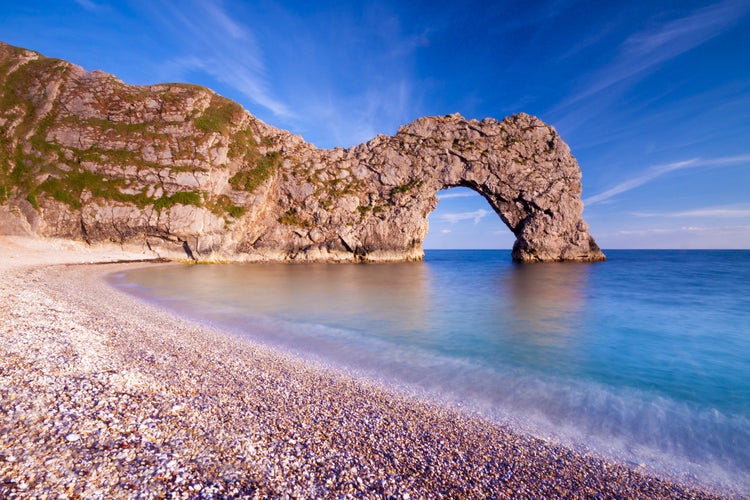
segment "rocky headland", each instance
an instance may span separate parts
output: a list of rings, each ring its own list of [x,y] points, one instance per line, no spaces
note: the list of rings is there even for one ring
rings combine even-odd
[[[60,237],[93,243],[107,241],[144,247],[159,255],[232,260],[369,261],[419,260],[423,257],[422,242],[428,231],[427,215],[436,208],[438,190],[463,185],[481,193],[516,237],[512,259],[523,262],[550,261],[596,261],[605,259],[582,217],[580,167],[555,129],[524,113],[503,119],[468,120],[458,115],[422,118],[401,128],[395,136],[381,136],[353,148],[318,149],[299,137],[261,122],[239,105],[203,87],[178,83],[134,87],[100,71],[88,72],[73,64],[0,43],[0,233]]]

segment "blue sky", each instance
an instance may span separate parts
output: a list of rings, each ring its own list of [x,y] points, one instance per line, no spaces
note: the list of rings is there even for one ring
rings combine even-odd
[[[319,147],[352,146],[379,134],[394,134],[399,126],[422,116],[458,112],[467,118],[502,117],[521,111],[536,115],[557,128],[582,167],[586,220],[602,248],[750,248],[750,0],[621,2],[584,1],[408,2],[289,2],[224,0],[60,0],[4,3],[0,6],[0,40],[68,60],[90,70],[101,69],[135,85],[179,81],[203,84],[236,101],[267,123],[296,132]],[[483,198],[468,190],[456,189],[443,193],[437,210],[431,216],[426,248],[510,248],[514,239]]]

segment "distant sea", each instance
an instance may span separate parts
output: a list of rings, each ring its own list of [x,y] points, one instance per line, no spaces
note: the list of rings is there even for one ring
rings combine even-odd
[[[607,251],[607,263],[514,265],[508,251],[432,250],[422,263],[376,264],[247,264],[149,267],[112,275],[109,280],[116,286],[180,314],[450,406],[477,413],[548,440],[594,452],[674,478],[750,491],[750,251]]]

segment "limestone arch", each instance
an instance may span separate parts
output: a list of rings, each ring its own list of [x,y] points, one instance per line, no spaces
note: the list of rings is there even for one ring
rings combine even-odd
[[[412,170],[412,179],[421,179],[421,195],[433,200],[424,215],[425,219],[436,208],[438,191],[455,187],[467,187],[481,195],[516,238],[512,251],[512,259],[519,262],[579,261],[600,261],[606,258],[588,232],[588,226],[582,216],[583,210],[580,168],[568,147],[553,128],[534,117],[523,114],[511,116],[500,122],[493,119],[467,120],[457,114],[438,118],[423,118],[401,128],[396,136],[411,158],[420,158]]]

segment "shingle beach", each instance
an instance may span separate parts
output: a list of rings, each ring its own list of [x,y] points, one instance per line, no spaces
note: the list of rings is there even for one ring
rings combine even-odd
[[[560,447],[460,412],[432,404],[180,318],[111,288],[103,278],[109,273],[147,264],[142,262],[90,265],[86,263],[140,259],[148,256],[111,247],[92,248],[72,243],[1,237],[0,250],[0,498],[612,498],[713,498],[711,494],[647,475],[639,470]]]

